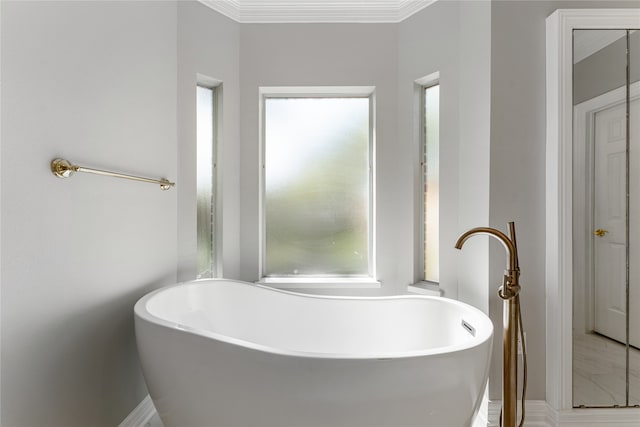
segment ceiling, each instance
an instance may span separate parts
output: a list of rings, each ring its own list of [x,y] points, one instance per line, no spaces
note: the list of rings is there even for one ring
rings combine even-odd
[[[324,23],[332,22],[341,23],[395,23],[401,21],[438,0],[198,0],[203,4],[238,22],[247,23]]]

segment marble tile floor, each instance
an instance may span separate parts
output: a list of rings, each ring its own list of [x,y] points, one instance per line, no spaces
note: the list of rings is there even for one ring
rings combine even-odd
[[[574,335],[573,352],[573,406],[603,406],[626,405],[626,346],[618,342],[598,334],[575,334]],[[629,390],[630,406],[640,404],[640,350],[630,347],[629,362],[630,367]]]

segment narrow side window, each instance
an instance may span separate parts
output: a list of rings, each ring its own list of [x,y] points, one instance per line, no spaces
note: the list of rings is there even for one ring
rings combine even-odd
[[[439,113],[440,85],[436,82],[422,88],[422,112],[421,116],[422,127],[421,150],[423,210],[423,249],[424,275],[423,280],[430,282],[439,282]]]
[[[196,167],[197,181],[197,278],[215,277],[216,273],[215,262],[215,211],[216,149],[216,88],[198,85],[196,100],[196,118],[197,134],[196,139],[197,161]]]

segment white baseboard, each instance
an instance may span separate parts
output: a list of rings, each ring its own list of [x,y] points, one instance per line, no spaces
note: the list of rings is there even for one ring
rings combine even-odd
[[[583,408],[558,411],[554,410],[546,401],[532,400],[527,400],[525,407],[526,414],[524,427],[640,427],[640,408],[593,409],[589,408]],[[487,427],[498,427],[501,404],[499,400],[489,402]],[[518,411],[518,420],[520,420],[520,411]]]
[[[636,427],[640,426],[640,408],[593,409],[589,408],[581,409],[583,408],[569,410],[557,411],[550,407],[548,409],[551,426],[574,427]]]
[[[147,395],[133,411],[122,421],[118,427],[149,427],[151,418],[156,414],[156,410],[149,395]]]

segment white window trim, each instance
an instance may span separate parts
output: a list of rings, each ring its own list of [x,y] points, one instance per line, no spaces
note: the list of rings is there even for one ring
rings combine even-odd
[[[407,290],[410,293],[420,294],[424,295],[435,296],[442,296],[444,291],[440,288],[439,283],[425,281],[421,281],[414,284],[408,285]]]
[[[382,285],[376,279],[376,186],[375,174],[376,120],[375,86],[280,86],[276,87],[259,87],[259,224],[259,269],[260,279],[258,283],[280,288],[378,288]],[[321,98],[336,97],[348,97],[369,98],[370,119],[369,140],[370,159],[369,172],[370,195],[369,202],[370,221],[369,226],[369,276],[356,277],[352,276],[336,277],[309,276],[293,277],[286,276],[278,277],[264,276],[265,234],[264,194],[265,176],[265,165],[264,161],[265,151],[264,137],[265,133],[265,98],[288,98],[297,97],[302,98],[317,97]]]
[[[376,289],[381,288],[381,282],[372,278],[360,277],[355,278],[347,277],[324,278],[320,277],[264,277],[255,283],[266,285],[280,289],[349,289],[353,288],[362,289]]]

